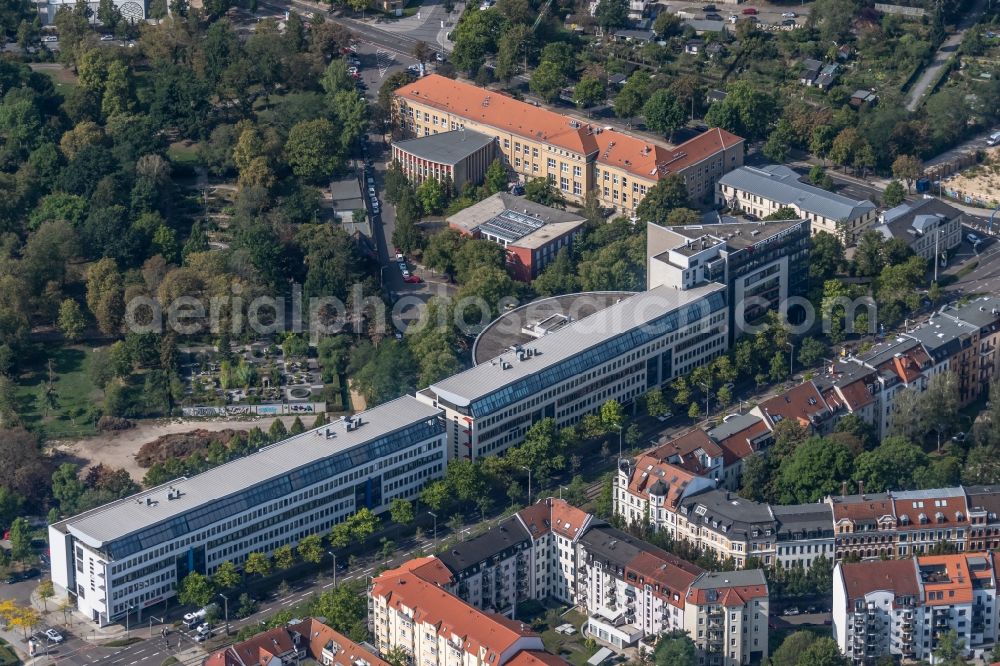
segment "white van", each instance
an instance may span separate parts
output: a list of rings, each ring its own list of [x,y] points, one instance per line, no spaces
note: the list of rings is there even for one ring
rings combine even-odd
[[[995,146],[1000,144],[1000,132],[995,132],[991,134],[987,140],[987,146]]]

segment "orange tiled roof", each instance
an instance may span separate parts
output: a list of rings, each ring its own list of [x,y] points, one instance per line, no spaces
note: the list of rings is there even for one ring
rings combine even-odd
[[[973,598],[972,576],[969,571],[967,557],[964,553],[955,555],[925,556],[917,558],[917,565],[922,579],[924,591],[924,604],[930,606],[972,602]]]
[[[423,580],[432,584],[441,586],[453,583],[453,577],[451,573],[443,563],[436,557],[431,556],[408,560],[396,570],[403,570],[412,572]]]
[[[733,465],[736,461],[746,459],[757,451],[756,443],[770,434],[770,430],[763,420],[758,420],[750,426],[719,441],[718,445],[722,451],[724,463],[727,467]]]
[[[515,657],[508,662],[507,666],[565,666],[570,663],[561,657],[547,652],[536,650],[522,650],[515,655]]]
[[[518,515],[531,535],[534,540],[546,534],[551,530],[551,508],[544,502],[537,502],[537,503],[527,507],[518,512]]]
[[[681,499],[684,489],[696,476],[690,472],[676,465],[665,463],[654,457],[647,455],[642,455],[638,459],[629,481],[628,490],[635,495],[647,499],[651,487],[661,484],[665,487],[665,505],[675,507]]]
[[[673,439],[663,442],[647,454],[659,459],[664,462],[670,462],[695,474],[702,474],[707,471],[696,454],[698,450],[702,450],[708,456],[712,458],[723,457],[723,451],[716,442],[712,440],[704,430],[695,428]]]
[[[303,647],[314,660],[321,661],[323,651],[327,650],[332,656],[332,666],[355,666],[360,659],[372,666],[390,666],[387,662],[318,620],[310,618],[296,624],[276,628],[257,634],[249,639],[213,653],[204,660],[203,666],[256,666],[270,663],[273,658],[292,653]]]
[[[623,169],[648,180],[658,180],[700,162],[721,150],[739,145],[743,139],[722,129],[711,129],[672,149],[614,129],[602,127],[512,98],[500,93],[432,73],[398,89],[394,93],[399,97],[430,106],[528,139],[546,142],[584,156],[596,155],[596,163]]]
[[[626,565],[626,572],[631,571],[637,574],[640,586],[647,584],[653,586],[653,593],[678,608],[684,608],[684,597],[690,585],[703,571],[700,567],[674,556],[658,556],[649,552],[641,552]]]
[[[845,520],[856,523],[876,523],[883,519],[895,519],[894,509],[892,500],[885,494],[881,494],[874,496],[854,496],[847,498],[832,498],[831,504],[835,523]]]
[[[749,585],[747,586],[736,586],[724,588],[721,596],[715,597],[710,595],[717,590],[705,589],[693,589],[688,592],[687,599],[690,603],[701,605],[718,603],[727,607],[737,607],[745,605],[750,600],[769,596],[766,585]]]
[[[808,427],[813,424],[811,417],[828,411],[828,407],[815,385],[812,381],[806,381],[781,394],[760,403],[759,408],[766,418],[775,423],[782,419],[795,419],[803,425]]]
[[[433,626],[439,635],[449,640],[454,636],[460,637],[465,652],[478,655],[481,649],[495,656],[490,662],[497,664],[500,655],[514,647],[522,638],[535,635],[526,626],[477,609],[441,588],[417,576],[411,569],[405,566],[385,572],[373,580],[372,594],[373,598],[385,599],[387,606],[397,611],[411,613],[415,623]]]
[[[570,540],[574,540],[579,536],[591,517],[589,514],[561,499],[550,498],[545,501],[551,505],[551,526],[553,531]]]
[[[921,495],[919,499],[910,497],[893,498],[894,511],[897,518],[896,530],[924,530],[938,526],[954,527],[968,525],[969,521],[968,510],[965,493],[958,495],[935,497]],[[921,524],[920,518],[921,514],[925,517],[925,523]]]

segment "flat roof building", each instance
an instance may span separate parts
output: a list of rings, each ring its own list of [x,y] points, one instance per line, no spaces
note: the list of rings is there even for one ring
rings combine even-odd
[[[469,130],[460,129],[392,143],[392,158],[415,186],[432,177],[442,183],[450,183],[453,189],[460,192],[468,182],[477,185],[483,181],[486,171],[497,156],[495,138]]]
[[[445,410],[452,457],[478,458],[503,451],[520,442],[532,423],[552,416],[560,427],[573,424],[611,398],[625,403],[726,351],[728,314],[722,285],[710,284],[684,292],[661,286],[624,300],[583,319],[571,323],[520,348],[505,352],[493,359],[435,383],[417,393],[417,398]]]
[[[586,220],[579,215],[539,204],[522,197],[504,192],[499,192],[447,218],[450,227],[466,235],[491,241],[505,247],[507,268],[515,279],[525,282],[531,281],[550,263],[555,259],[558,252],[563,249],[570,250],[573,242],[582,231]]]
[[[414,498],[427,482],[443,476],[446,463],[445,436],[440,410],[407,396],[290,438],[190,478],[184,477],[49,525],[53,583],[73,596],[78,610],[102,626],[123,617],[130,606],[139,611],[176,595],[177,584],[191,571],[210,576],[223,561],[241,565],[251,551],[268,554],[309,534],[322,534],[362,507],[378,512],[386,509],[393,498]]]
[[[741,167],[731,171],[719,179],[716,199],[717,204],[764,218],[781,208],[791,208],[799,216],[810,221],[812,234],[824,231],[838,236],[848,245],[853,244],[863,231],[875,222],[876,205],[869,200],[856,200],[801,182],[799,174],[788,167],[781,165],[769,165],[762,167]]]

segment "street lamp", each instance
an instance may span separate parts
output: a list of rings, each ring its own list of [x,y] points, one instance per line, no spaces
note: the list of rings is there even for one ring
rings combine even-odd
[[[786,346],[790,347],[790,359],[789,363],[790,371],[790,378],[794,378],[793,366],[794,360],[794,344],[790,342],[786,342]]]
[[[426,512],[433,517],[433,540],[437,540],[437,515],[431,511]]]
[[[943,229],[938,228],[935,237],[934,267],[934,282],[937,283],[938,281],[938,267],[940,262],[939,247],[939,240],[944,231]]]
[[[332,557],[333,561],[333,586],[336,587],[337,562],[336,554],[332,551],[328,551],[328,554]]]
[[[152,623],[155,619],[159,624],[164,624],[164,618],[158,618],[154,616],[150,615],[148,619],[149,627],[149,635],[152,639]]]
[[[711,388],[709,384],[699,382],[699,387],[703,388],[705,392],[706,410],[706,419],[710,416],[709,402],[710,398],[710,392]]]
[[[228,597],[224,594],[218,592],[218,596],[224,600],[224,613],[225,627],[226,635],[229,636],[228,607]]]
[[[126,611],[125,621],[126,619],[126,640],[129,636],[130,626],[129,624],[130,620],[130,615],[131,611],[135,609],[134,605],[128,604]]]
[[[531,469],[526,466],[519,466],[528,472],[528,505],[531,506]]]
[[[623,443],[623,424],[619,423],[617,427],[619,434],[619,452],[618,461],[620,462],[622,458],[623,448],[622,441]]]

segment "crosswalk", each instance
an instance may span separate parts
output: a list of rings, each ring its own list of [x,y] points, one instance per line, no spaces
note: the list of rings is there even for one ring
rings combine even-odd
[[[394,55],[390,52],[380,48],[376,52],[377,65],[380,78],[384,78],[384,77],[388,70],[394,63]]]

